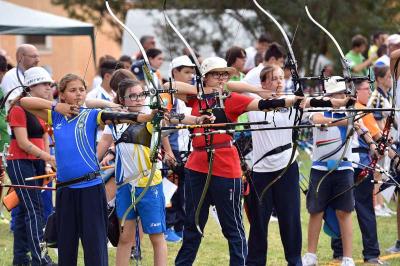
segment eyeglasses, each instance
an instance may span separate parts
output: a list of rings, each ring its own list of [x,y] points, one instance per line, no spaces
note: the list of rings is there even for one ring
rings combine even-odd
[[[209,74],[213,77],[211,78],[218,79],[228,79],[230,76],[228,72],[212,72]]]
[[[138,94],[133,93],[123,97],[125,99],[130,99],[132,101],[136,101],[143,100],[147,97],[147,93],[143,93],[145,92]]]
[[[29,57],[33,59],[39,58],[39,55],[35,54],[37,55],[31,55],[25,54],[23,55]]]

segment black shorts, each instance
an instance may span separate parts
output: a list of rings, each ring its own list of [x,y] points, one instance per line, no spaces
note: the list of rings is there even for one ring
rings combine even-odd
[[[336,170],[329,174],[321,184],[317,194],[316,191],[320,179],[328,172],[314,169],[311,169],[310,176],[310,181],[306,204],[308,212],[312,214],[323,212],[329,204],[333,209],[348,212],[353,211],[355,203],[354,194],[354,190],[352,189],[332,200],[331,199],[340,193],[341,193],[350,187],[354,184],[354,172],[351,170]]]

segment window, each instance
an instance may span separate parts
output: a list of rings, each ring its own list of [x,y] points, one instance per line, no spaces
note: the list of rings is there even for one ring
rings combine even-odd
[[[25,35],[19,37],[17,43],[20,44],[26,43],[34,45],[40,52],[48,52],[52,50],[52,45],[51,38],[50,36],[42,35]]]

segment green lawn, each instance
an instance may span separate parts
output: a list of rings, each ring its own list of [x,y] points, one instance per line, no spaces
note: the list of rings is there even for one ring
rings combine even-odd
[[[195,265],[220,265],[218,266],[228,265],[229,261],[228,245],[214,219],[211,216],[205,229],[205,235],[198,254]],[[269,243],[268,258],[268,265],[286,265],[284,258],[282,245],[280,240],[278,224],[273,222],[269,228],[269,232],[268,239]],[[396,217],[378,218],[378,228],[379,238],[382,256],[386,255],[384,250],[393,244],[396,239]],[[11,265],[12,259],[12,235],[9,230],[9,226],[7,220],[0,220],[0,266],[7,265]],[[330,239],[323,233],[321,235],[318,253],[320,265],[336,265],[331,263]],[[357,265],[361,265],[362,255],[361,253],[362,249],[360,231],[356,219],[354,219],[354,248],[353,257],[358,261]],[[145,236],[142,246],[143,258],[142,265],[152,265],[152,249],[147,236]],[[303,253],[305,252],[307,237],[307,233],[308,215],[305,208],[305,199],[302,194],[302,213],[303,243]],[[180,244],[168,244],[168,265],[173,265],[174,259],[178,251]],[[115,260],[115,249],[110,247],[109,254],[110,265],[113,265]],[[400,256],[388,259],[391,265],[396,265],[400,266]],[[299,159],[307,162],[302,165],[302,173],[307,174],[308,163],[302,155]],[[79,265],[83,265],[83,256],[80,251]],[[247,234],[249,228],[247,219],[245,223]],[[55,253],[50,249],[50,255],[55,259]],[[395,207],[391,204],[392,209]]]

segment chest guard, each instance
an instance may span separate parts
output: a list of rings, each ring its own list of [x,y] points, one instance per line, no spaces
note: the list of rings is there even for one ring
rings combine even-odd
[[[115,145],[116,145],[123,142],[124,143],[129,143],[142,145],[150,148],[152,135],[148,132],[146,125],[146,123],[143,123],[139,124],[133,124],[129,125],[127,129],[123,132],[121,136],[115,143]]]

